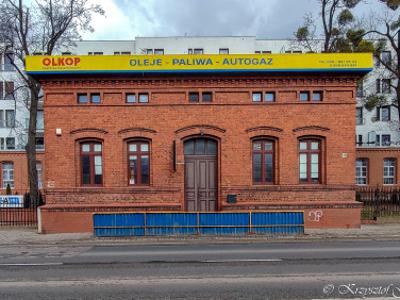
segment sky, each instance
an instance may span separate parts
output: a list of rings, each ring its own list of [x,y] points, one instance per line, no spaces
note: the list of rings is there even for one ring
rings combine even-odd
[[[293,34],[302,23],[305,14],[311,12],[317,17],[319,8],[317,0],[105,0],[99,1],[91,0],[102,5],[106,16],[94,16],[92,24],[95,29],[93,33],[87,32],[82,35],[82,39],[133,39],[138,36],[218,36],[236,36],[240,35],[255,36],[262,38],[293,38]],[[360,4],[355,12],[358,17],[365,17],[371,14],[379,5],[377,0],[364,0],[365,3]]]

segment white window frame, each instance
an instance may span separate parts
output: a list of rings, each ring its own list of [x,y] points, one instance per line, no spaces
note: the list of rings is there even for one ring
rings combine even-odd
[[[384,158],[383,163],[383,184],[386,185],[394,185],[396,180],[396,159],[392,158]],[[387,164],[389,162],[394,162],[391,165]]]
[[[359,185],[367,185],[368,183],[368,160],[364,158],[360,158],[356,159],[356,184]],[[358,166],[358,162],[362,162],[362,164]]]
[[[8,183],[10,186],[10,188],[14,188],[14,163],[12,162],[3,162],[2,165],[2,185],[3,189],[6,189]]]

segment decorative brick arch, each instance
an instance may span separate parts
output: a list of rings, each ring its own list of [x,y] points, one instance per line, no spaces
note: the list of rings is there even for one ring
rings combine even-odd
[[[275,127],[269,126],[257,126],[259,127],[255,127],[247,129],[246,128],[246,133],[248,133],[250,139],[252,139],[258,137],[271,137],[277,139],[281,137],[283,132],[283,129]]]
[[[123,129],[118,132],[118,135],[123,139],[121,140],[138,139],[142,138],[145,139],[152,140],[157,133],[155,130],[147,128],[142,128],[136,127],[134,128],[129,128]]]
[[[70,134],[73,135],[83,133],[85,134],[90,133],[95,133],[106,134],[109,132],[104,129],[98,128],[78,128],[80,129],[75,129],[70,131]]]

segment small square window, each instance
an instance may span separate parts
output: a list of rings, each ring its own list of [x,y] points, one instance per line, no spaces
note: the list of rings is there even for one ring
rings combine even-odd
[[[300,150],[306,150],[307,148],[307,143],[305,142],[300,142]]]
[[[126,96],[126,102],[129,103],[136,103],[136,94],[134,93],[127,93]]]
[[[309,101],[310,95],[308,91],[302,91],[301,93],[300,91],[299,97],[300,101]]]
[[[164,55],[164,49],[154,49],[154,54],[157,55]]]
[[[266,92],[265,95],[265,101],[268,102],[275,102],[276,98],[276,93],[274,92]]]
[[[96,104],[101,103],[101,98],[99,93],[94,93],[90,95],[91,97],[91,103],[95,103]]]
[[[260,92],[253,92],[252,95],[252,101],[255,102],[261,102],[262,100],[262,93]]]
[[[212,92],[203,92],[202,95],[202,101],[205,102],[212,102]]]
[[[88,98],[87,94],[78,94],[78,103],[88,103]]]
[[[148,152],[149,146],[147,143],[142,143],[140,146],[140,151],[143,152]]]
[[[224,55],[229,54],[229,48],[220,48],[219,50],[219,54],[220,54]]]
[[[81,149],[82,147],[82,152],[90,152],[90,145],[88,144],[82,144]]]
[[[139,96],[139,103],[148,103],[149,101],[149,94],[147,93],[140,93]]]
[[[321,91],[314,91],[312,95],[312,101],[322,101],[323,97],[323,92]]]
[[[129,151],[132,152],[136,152],[137,150],[137,145],[135,144],[129,144]]]
[[[147,49],[146,52],[146,54],[151,55],[153,54],[153,49]]]
[[[199,102],[199,93],[197,92],[190,92],[189,95],[189,102]]]

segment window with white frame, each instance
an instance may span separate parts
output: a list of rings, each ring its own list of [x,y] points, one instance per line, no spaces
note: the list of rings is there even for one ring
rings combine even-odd
[[[395,184],[396,176],[395,178],[396,170],[396,160],[393,158],[386,158],[384,159],[383,176],[383,184]]]
[[[361,158],[356,160],[356,184],[359,185],[366,185],[368,182],[368,160],[363,158]]]
[[[6,189],[8,184],[11,187],[9,188],[14,188],[14,166],[13,162],[3,162],[2,165],[2,185],[3,189]]]

